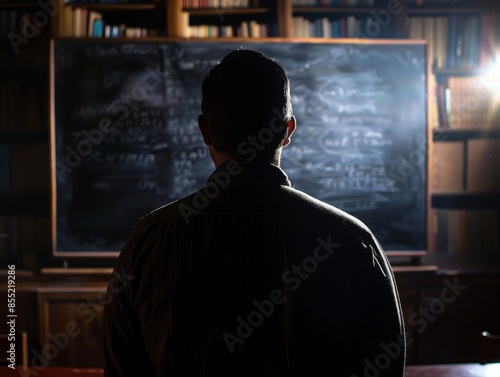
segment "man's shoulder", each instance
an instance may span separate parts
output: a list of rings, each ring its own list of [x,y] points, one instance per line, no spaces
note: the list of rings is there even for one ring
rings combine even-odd
[[[360,220],[354,216],[330,204],[316,198],[304,192],[291,187],[285,187],[284,189],[292,200],[296,202],[295,210],[302,211],[303,216],[311,216],[320,219],[324,219],[342,226],[365,233],[371,233],[368,227]]]
[[[284,217],[295,218],[300,222],[308,219],[336,229],[341,229],[361,235],[371,234],[370,230],[362,221],[340,209],[331,205],[295,188],[283,185],[271,193],[265,190],[259,194],[245,196],[243,200],[241,194],[232,192],[235,196],[216,197],[206,202],[200,202],[200,190],[156,209],[142,217],[137,225],[141,229],[167,222],[178,222],[186,226],[190,225],[192,220],[198,216],[221,214],[225,210],[234,211],[236,207],[241,206],[242,218],[245,211],[257,211],[264,214],[268,208],[269,213],[279,214]],[[230,203],[234,199],[234,206]]]
[[[182,219],[182,213],[180,208],[193,202],[193,199],[196,193],[194,193],[180,199],[170,202],[164,205],[157,208],[143,216],[139,221],[139,225],[148,225],[163,221],[166,221],[178,219]]]

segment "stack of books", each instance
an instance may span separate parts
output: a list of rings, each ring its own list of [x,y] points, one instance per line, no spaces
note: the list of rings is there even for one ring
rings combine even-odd
[[[325,17],[309,19],[299,16],[293,18],[293,23],[294,37],[302,37],[306,38],[311,37],[334,38],[370,38],[375,37],[377,38],[392,37],[393,32],[393,28],[392,24],[382,27],[371,17],[358,17],[350,15],[346,17],[333,19]]]
[[[140,38],[151,36],[157,36],[157,31],[144,28],[134,27],[129,27],[122,23],[118,25],[107,24],[103,18],[103,14],[98,12],[79,7],[73,8],[68,6],[63,8],[64,16],[59,19],[63,22],[59,26],[59,36],[64,37],[84,37],[107,38],[117,37]]]
[[[483,255],[500,252],[499,239],[499,233],[498,214],[496,210],[446,210],[433,210],[431,224],[433,224],[432,235],[432,251],[440,253],[455,254]]]
[[[246,0],[183,0],[182,4],[183,8],[234,8],[255,7],[259,6],[259,1],[253,0],[254,1]]]
[[[239,25],[197,25],[193,26],[189,25],[189,14],[186,12],[183,13],[183,36],[189,38],[207,38],[228,37],[251,38],[263,38],[273,36],[277,36],[277,25],[273,24],[261,24],[254,20],[246,21],[241,22]]]
[[[495,30],[496,14],[486,14],[469,16],[453,15],[446,17],[412,17],[408,19],[408,34],[410,38],[427,40],[433,68],[437,69],[448,68],[452,69],[486,67],[493,62],[495,50]]]
[[[375,0],[293,0],[292,3],[295,6],[370,6],[374,5]]]

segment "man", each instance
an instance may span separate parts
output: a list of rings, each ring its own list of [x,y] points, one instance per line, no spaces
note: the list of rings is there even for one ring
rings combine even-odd
[[[141,219],[128,239],[115,268],[118,273],[134,277],[122,290],[110,283],[109,291],[114,299],[105,309],[104,332],[105,372],[110,376],[402,376],[405,357],[404,330],[400,303],[393,275],[384,253],[370,231],[360,221],[333,207],[292,188],[287,176],[279,167],[282,148],[289,144],[297,123],[292,112],[288,77],[280,64],[248,49],[230,52],[203,80],[202,114],[198,118],[199,127],[216,167],[204,188],[196,193],[159,209]]]

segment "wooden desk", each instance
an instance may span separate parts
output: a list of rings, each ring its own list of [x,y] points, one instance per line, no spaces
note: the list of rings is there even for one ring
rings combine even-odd
[[[496,363],[494,364],[488,364],[484,365],[476,364],[460,364],[438,365],[419,365],[407,366],[404,377],[500,377],[500,363]]]
[[[83,369],[77,368],[55,367],[47,367],[43,369],[38,370],[35,368],[30,368],[27,372],[23,373],[20,366],[16,371],[6,366],[0,366],[0,376],[5,377],[26,377],[30,376],[43,377],[103,377],[104,374],[102,369]]]
[[[437,365],[407,366],[404,377],[496,377],[500,376],[500,363],[483,365],[477,364],[461,364]],[[40,377],[103,377],[103,369],[82,369],[72,368],[48,367],[38,372],[40,373],[35,376]],[[24,375],[15,370],[10,369],[4,366],[0,366],[0,375],[4,377],[18,377],[29,376],[29,373]]]

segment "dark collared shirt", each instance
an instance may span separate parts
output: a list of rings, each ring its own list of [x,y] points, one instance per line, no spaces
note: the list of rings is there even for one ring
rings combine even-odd
[[[402,376],[405,356],[403,319],[394,277],[386,257],[372,233],[358,220],[293,188],[282,170],[272,165],[251,165],[234,162],[223,166],[212,174],[205,188],[194,194],[154,211],[140,220],[127,241],[115,268],[118,273],[135,277],[122,287],[115,282],[108,287],[112,301],[105,307],[104,330],[104,347],[107,376],[362,376],[366,375]]]

